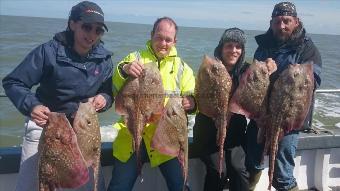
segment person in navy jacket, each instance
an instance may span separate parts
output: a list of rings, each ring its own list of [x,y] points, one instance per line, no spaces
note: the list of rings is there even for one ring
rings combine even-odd
[[[111,107],[113,101],[112,92],[112,84],[111,80],[113,64],[111,59],[112,53],[104,48],[101,39],[107,27],[104,23],[104,15],[102,10],[97,4],[87,1],[83,1],[73,7],[69,16],[67,30],[56,34],[53,39],[39,46],[29,53],[23,61],[9,74],[3,80],[3,85],[6,94],[20,112],[27,117],[25,125],[25,134],[23,138],[21,162],[16,190],[38,190],[37,172],[38,168],[38,162],[37,149],[40,137],[43,127],[47,124],[49,112],[56,112],[65,113],[70,120],[73,113],[77,111],[79,103],[90,101],[98,112],[104,111]],[[34,85],[38,85],[35,93],[31,90]]]
[[[277,69],[270,77],[271,87],[282,72],[291,64],[301,64],[313,62],[314,84],[315,89],[319,87],[321,83],[321,76],[322,62],[320,53],[310,37],[307,34],[302,22],[298,16],[296,8],[294,4],[290,2],[280,2],[274,6],[270,23],[270,27],[266,32],[255,37],[258,47],[253,55],[255,60],[264,61],[268,58],[272,58],[275,62]],[[273,187],[277,190],[282,190],[295,191],[299,190],[296,180],[293,173],[295,165],[294,160],[298,143],[299,130],[295,130],[284,133],[283,137],[278,144],[278,149],[275,164],[273,182]],[[258,126],[254,120],[251,120],[247,127],[247,145],[246,164],[250,174],[249,181],[249,190],[254,190],[256,185],[260,178],[262,170],[264,167],[261,163],[263,148],[263,143],[257,144],[257,138]],[[308,129],[311,125],[313,105],[313,101],[305,121],[301,129]]]

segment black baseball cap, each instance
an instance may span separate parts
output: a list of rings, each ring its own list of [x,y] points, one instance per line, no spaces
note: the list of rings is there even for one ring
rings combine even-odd
[[[70,19],[76,21],[82,20],[84,23],[99,23],[103,25],[107,32],[108,30],[108,29],[104,22],[104,14],[101,8],[95,3],[87,1],[83,1],[77,4],[78,5],[73,6],[70,15]]]

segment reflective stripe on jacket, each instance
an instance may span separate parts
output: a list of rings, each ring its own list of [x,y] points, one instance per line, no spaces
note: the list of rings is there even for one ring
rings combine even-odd
[[[131,53],[120,62],[118,63],[113,76],[113,93],[115,97],[124,84],[126,79],[123,77],[119,70],[119,64],[129,63],[139,58],[142,63],[148,63],[153,62],[156,64],[160,71],[164,88],[166,93],[171,96],[176,95],[193,95],[195,84],[195,78],[192,69],[178,57],[176,48],[174,47],[170,50],[170,54],[166,57],[159,61],[158,61],[151,48],[151,43],[149,40],[146,44],[146,49]],[[113,156],[125,163],[131,156],[133,152],[132,143],[132,136],[121,118],[120,120],[112,126],[120,130],[117,137],[113,144]],[[155,124],[147,124],[143,132],[143,138],[150,161],[152,167],[157,166],[173,158],[172,156],[163,155],[150,147],[152,137],[156,128]],[[167,102],[168,98],[166,98],[165,103]]]

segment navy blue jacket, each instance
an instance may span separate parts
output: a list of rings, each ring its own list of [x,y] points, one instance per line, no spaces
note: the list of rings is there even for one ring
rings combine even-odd
[[[113,66],[111,58],[112,53],[107,50],[103,47],[102,43],[98,43],[89,53],[87,57],[83,58],[78,55],[71,47],[72,47],[66,40],[66,32],[56,34],[54,39],[39,46],[29,53],[23,61],[9,74],[3,80],[3,85],[6,94],[20,112],[29,117],[33,108],[38,105],[43,105],[49,108],[51,111],[64,113],[69,116],[77,110],[79,102],[84,102],[90,97],[100,94],[104,96],[107,103],[103,111],[111,107],[113,99],[112,94],[112,72]],[[34,94],[31,90],[32,86],[39,85]]]
[[[276,62],[277,66],[277,71],[271,75],[271,81],[275,81],[283,70],[287,68],[289,64],[302,64],[313,60],[313,67],[315,83],[316,88],[320,86],[321,82],[321,71],[322,63],[320,54],[318,50],[312,41],[310,37],[306,36],[305,31],[302,27],[302,22],[299,29],[293,33],[292,37],[289,41],[284,44],[278,44],[274,38],[270,28],[265,34],[259,35],[255,37],[256,41],[259,45],[254,55],[254,59],[256,59],[259,61],[264,61],[268,58],[272,58]]]
[[[305,30],[302,26],[302,23],[300,22],[299,28],[293,33],[291,38],[286,43],[282,44],[277,43],[277,42],[273,36],[272,30],[270,29],[264,34],[255,37],[256,41],[259,45],[254,55],[254,59],[256,59],[260,61],[264,61],[268,58],[272,58],[276,62],[277,66],[277,70],[270,77],[271,82],[270,89],[281,72],[288,67],[289,64],[303,64],[312,61],[313,65],[314,79],[315,89],[319,87],[321,83],[321,73],[322,63],[320,54],[318,50],[312,41],[310,37],[307,36]],[[307,129],[311,128],[312,119],[313,111],[314,95],[312,101],[312,105],[309,109],[309,113],[308,113],[302,129]]]

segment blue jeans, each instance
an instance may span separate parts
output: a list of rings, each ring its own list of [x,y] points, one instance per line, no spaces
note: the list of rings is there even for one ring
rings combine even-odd
[[[298,141],[299,134],[298,131],[293,131],[285,135],[279,143],[278,148],[278,152],[276,158],[274,170],[274,172],[273,187],[277,189],[279,191],[284,190],[288,190],[296,186],[297,184],[296,180],[293,175],[293,171],[295,166],[294,159],[296,152]]]
[[[299,134],[298,131],[292,131],[282,137],[278,145],[278,150],[276,158],[274,170],[273,187],[279,191],[288,190],[296,186],[297,184],[296,180],[293,175],[293,171],[295,166],[294,159],[296,152],[298,141]],[[257,144],[256,140],[257,134],[257,129],[256,125],[250,124],[249,128],[247,128],[247,154],[246,161],[247,167],[249,171],[260,170],[264,168],[261,162],[261,158],[264,146],[261,144]]]
[[[137,171],[137,165],[135,152],[126,163],[121,162],[116,158],[114,158],[112,176],[111,180],[109,184],[108,191],[127,191],[132,190],[135,182],[138,176]],[[183,179],[182,170],[178,158],[174,158],[160,165],[159,166],[161,172],[166,181],[167,186],[169,191],[182,191],[183,189],[184,177]],[[142,162],[148,162],[149,160],[144,143],[142,143],[141,150],[141,154]]]

